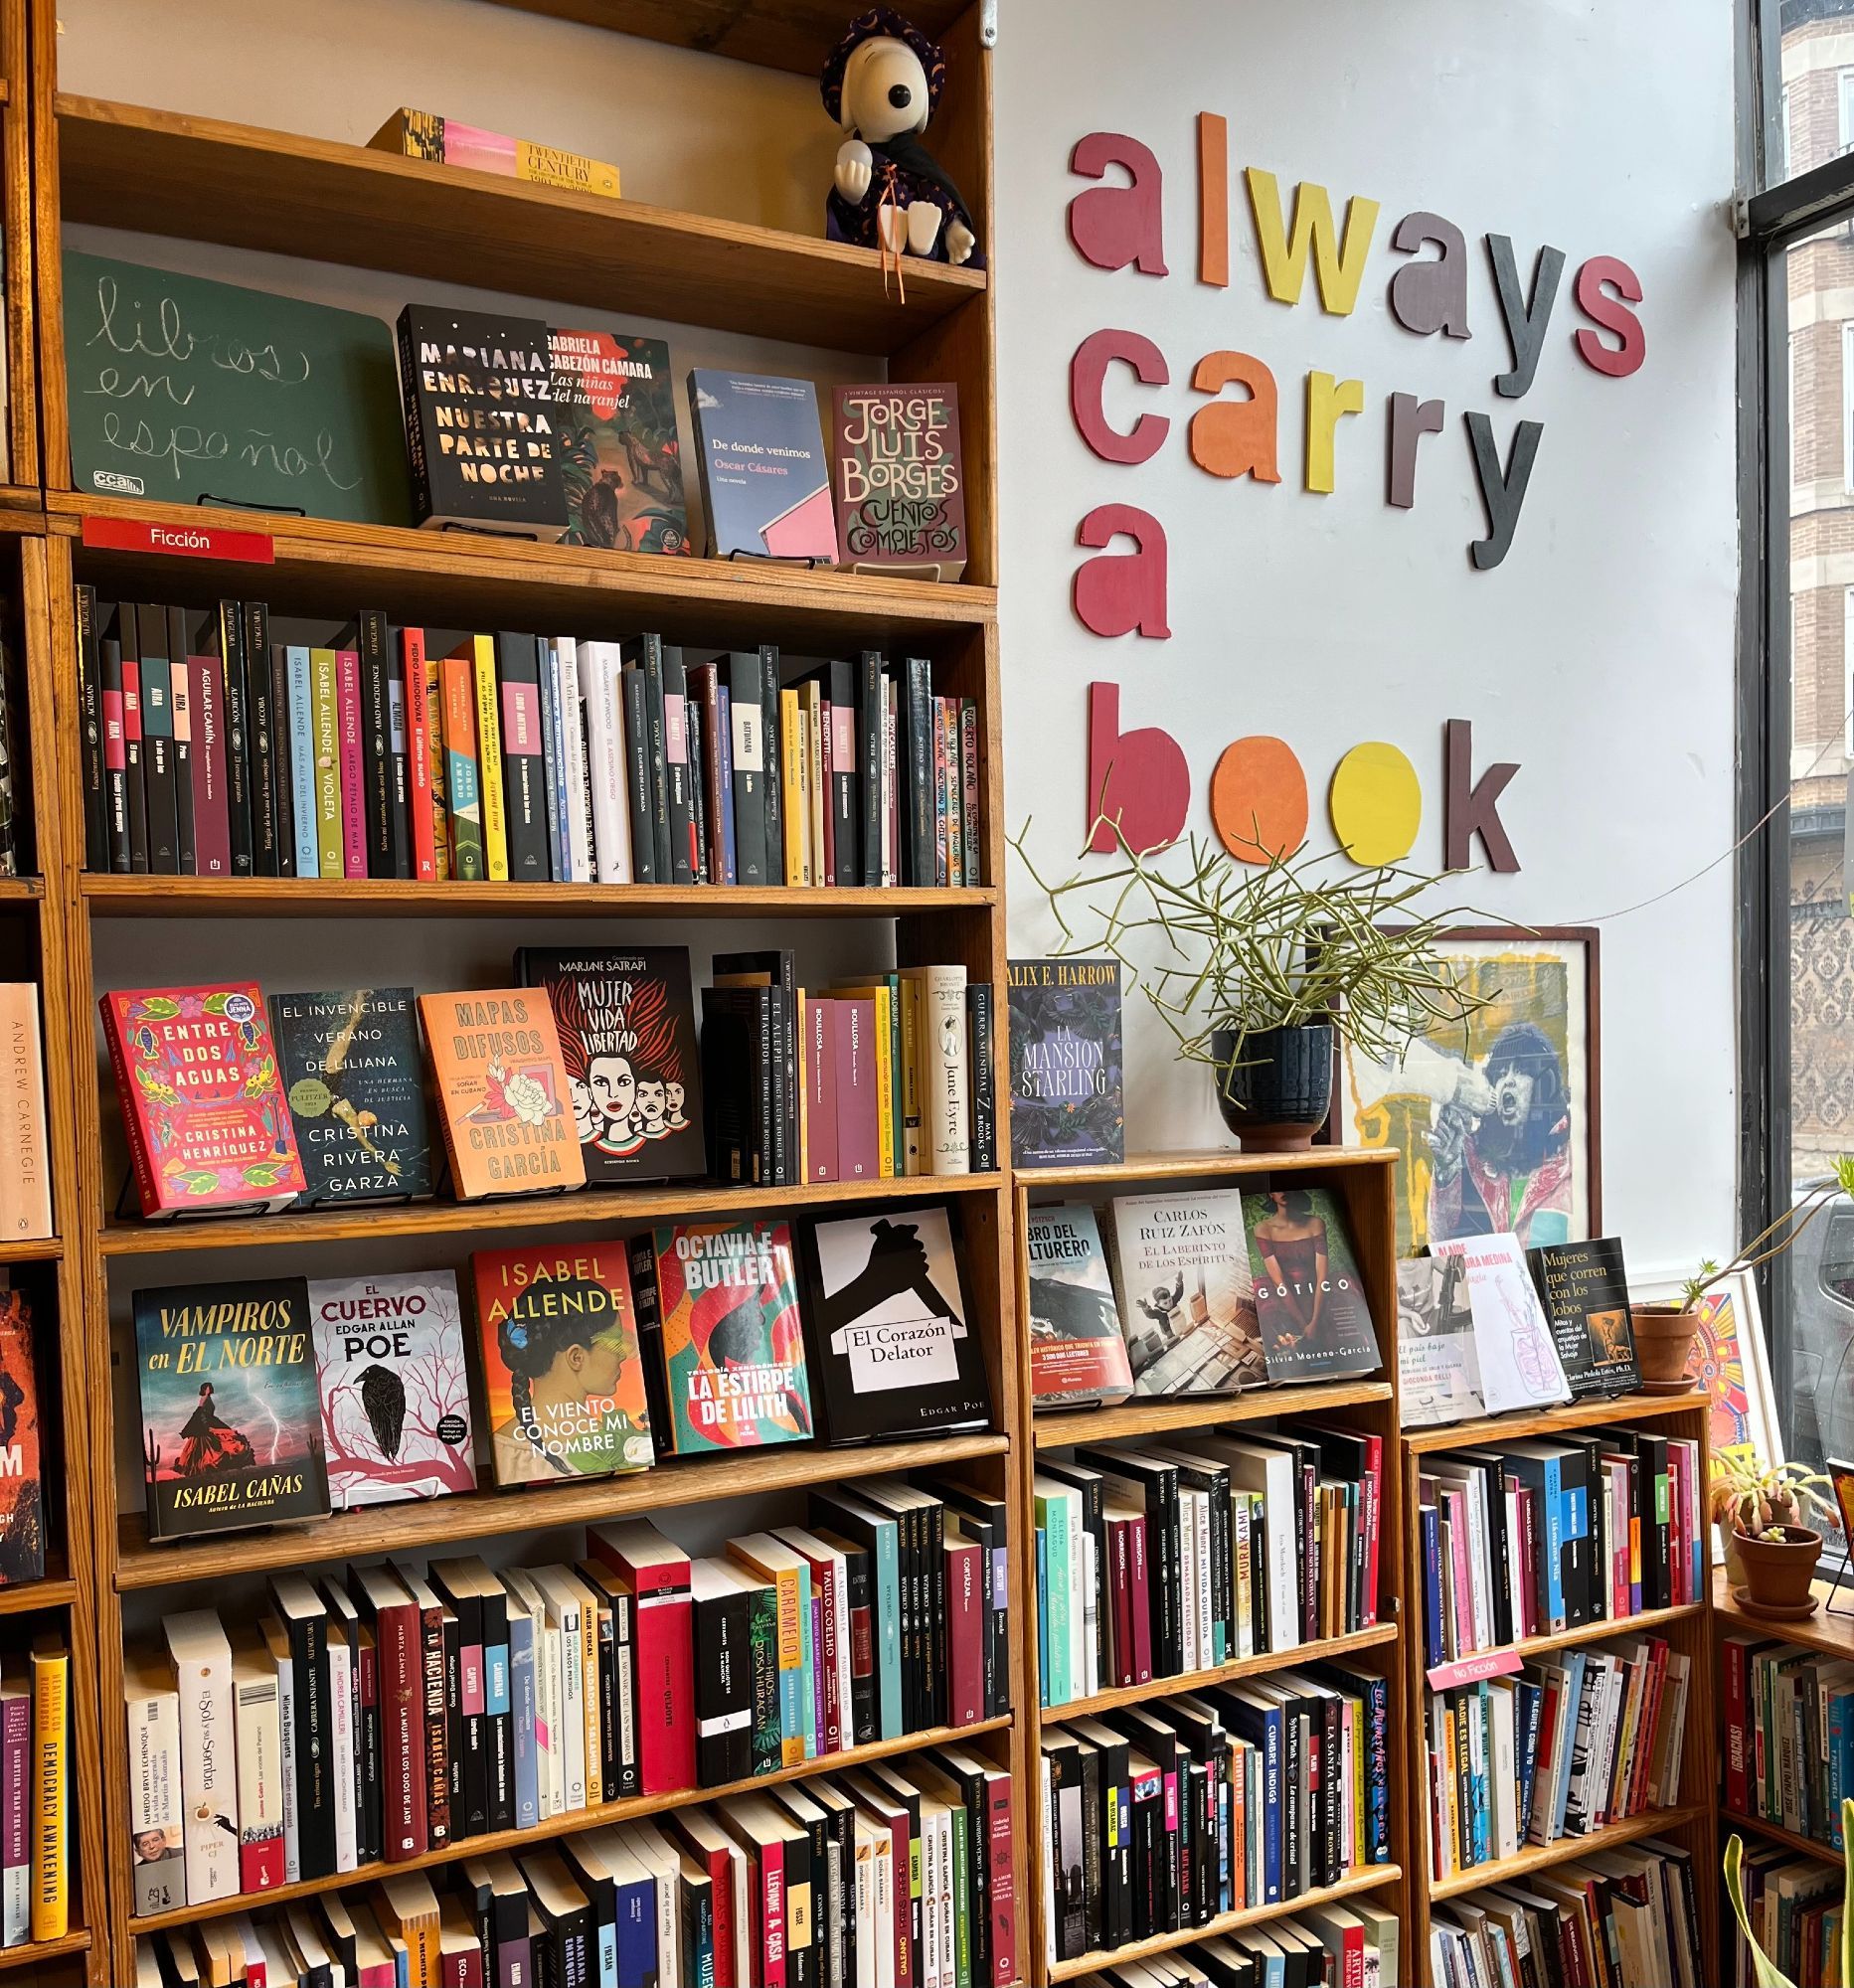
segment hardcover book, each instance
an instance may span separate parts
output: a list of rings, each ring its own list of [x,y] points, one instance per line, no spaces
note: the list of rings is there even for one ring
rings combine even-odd
[[[863,571],[879,571],[932,581],[958,580],[967,559],[957,390],[949,383],[837,387],[832,390],[831,452],[839,563]]]
[[[45,1531],[41,1441],[31,1314],[23,1291],[0,1287],[0,1586],[41,1579],[45,1572]]]
[[[580,1188],[586,1183],[581,1147],[569,1109],[569,1088],[552,1011],[543,991],[518,988],[495,991],[421,995],[420,1014],[434,1077],[455,1194],[464,1199]]]
[[[784,1222],[666,1225],[655,1230],[656,1302],[665,1378],[669,1445],[674,1454],[746,1448],[805,1439],[814,1432],[790,1230]]]
[[[644,1378],[624,1244],[617,1243],[477,1252],[472,1257],[484,1397],[497,1482],[538,1483],[647,1468],[654,1459]]]
[[[476,1479],[463,1326],[455,1277],[442,1270],[312,1282],[307,1285],[319,1382],[321,1430],[331,1501],[336,1510],[474,1490]]]
[[[1614,1395],[1634,1391],[1640,1384],[1620,1239],[1599,1238],[1584,1242],[1544,1244],[1527,1250],[1528,1263],[1574,1396]]]
[[[401,379],[416,520],[420,525],[501,530],[545,540],[559,539],[569,521],[552,397],[552,373],[547,327],[542,321],[407,304],[398,320]]]
[[[549,327],[553,398],[569,520],[565,543],[643,553],[691,555],[669,347],[662,341],[617,331]]]
[[[299,1207],[382,1200],[420,1200],[432,1194],[427,1120],[412,988],[371,988],[272,995],[270,1008],[290,1113],[307,1186],[296,1202]]]
[[[502,175],[561,190],[618,198],[620,193],[619,168],[567,150],[476,127],[430,112],[403,106],[394,112],[368,142],[369,147],[421,160]]]
[[[992,1402],[979,1341],[969,1321],[949,1211],[941,1205],[804,1225],[802,1230],[808,1342],[819,1385],[821,1433],[833,1444],[987,1426]]]
[[[99,1001],[144,1219],[159,1220],[186,1213],[268,1212],[286,1207],[306,1186],[259,988],[253,982],[106,993]]]
[[[1115,1198],[1107,1237],[1113,1283],[1136,1394],[1143,1396],[1231,1392],[1267,1383],[1239,1190],[1174,1191],[1157,1197]]]
[[[1120,980],[1117,959],[1058,958],[1014,960],[1009,963],[1009,1007],[1011,1159],[1016,1167],[1118,1164],[1124,1157]]]
[[[1381,1365],[1370,1311],[1343,1212],[1328,1189],[1294,1189],[1245,1193],[1243,1209],[1261,1339],[1269,1382],[1278,1385],[1347,1378],[1377,1372]]]
[[[1133,1393],[1132,1373],[1096,1211],[1085,1204],[1031,1208],[1026,1227],[1032,1392],[1037,1408],[1112,1405]]]
[[[710,556],[801,559],[828,566],[836,562],[836,533],[815,389],[810,381],[697,369],[689,374],[688,389],[707,515],[707,543]]]
[[[300,1278],[137,1290],[133,1302],[143,1427],[143,1465],[150,1539],[185,1537],[323,1516],[330,1510],[320,1429],[315,1358],[306,1287]]]
[[[554,1016],[587,1180],[593,1185],[701,1178],[708,1172],[703,1134],[701,1075],[693,1013],[689,953],[683,947],[643,947],[622,951],[521,949],[516,958],[517,978],[544,991]]]

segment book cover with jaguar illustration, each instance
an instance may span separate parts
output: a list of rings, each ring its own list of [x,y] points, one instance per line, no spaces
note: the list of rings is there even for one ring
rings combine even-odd
[[[664,341],[605,329],[550,327],[548,337],[553,376],[552,390],[569,523],[563,543],[636,552],[686,556],[691,554],[669,348]]]
[[[427,1120],[412,988],[361,988],[272,995],[270,1009],[288,1103],[307,1186],[296,1202],[299,1207],[371,1201],[423,1199],[432,1192]]]

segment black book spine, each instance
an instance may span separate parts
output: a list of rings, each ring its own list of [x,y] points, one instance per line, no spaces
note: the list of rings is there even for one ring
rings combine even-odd
[[[995,1075],[995,1026],[992,983],[969,982],[966,989],[967,1023],[967,1063],[970,1109],[969,1140],[969,1163],[972,1173],[994,1172],[998,1165]]]
[[[778,989],[766,988],[751,989],[750,1041],[753,1064],[751,1075],[755,1096],[751,1177],[755,1185],[771,1185],[775,1151],[775,1121],[778,1116],[778,1079],[772,1040],[772,1014],[778,1003]]]
[[[656,880],[666,884],[672,881],[673,871],[667,754],[667,715],[663,667],[663,647],[660,637],[653,634],[642,637],[641,652],[648,734],[652,839]]]
[[[1665,1490],[1668,1477],[1668,1446],[1666,1438],[1643,1431],[1636,1434],[1636,1451],[1640,1466],[1643,1556],[1643,1611],[1671,1606],[1670,1531]]]
[[[692,695],[686,697],[684,711],[688,759],[693,848],[694,882],[700,884],[714,882],[708,860],[708,814],[706,784],[706,746],[697,699]]]
[[[936,878],[935,826],[935,773],[930,666],[925,658],[906,659],[902,719],[904,735],[901,747],[907,812],[904,852],[909,862],[904,883],[918,888],[933,886]]]
[[[145,761],[137,616],[134,603],[123,601],[117,608],[118,643],[123,693],[125,779],[129,828],[130,870],[137,875],[150,873]]]
[[[271,757],[276,844],[276,874],[284,879],[296,875],[296,846],[294,809],[293,762],[290,742],[288,691],[287,646],[278,642],[269,646]]]
[[[435,507],[426,444],[418,359],[411,318],[411,306],[404,308],[396,324],[409,468],[413,489],[413,517],[420,522],[430,517]]]
[[[788,1036],[796,1021],[782,988],[775,986],[765,990],[770,997],[765,1005],[768,1135],[769,1133],[767,1185],[796,1186],[797,1162],[793,1132],[786,1107],[786,1068],[790,1050]]]
[[[547,882],[550,875],[549,826],[552,799],[544,793],[545,763],[540,735],[540,669],[535,636],[504,631],[495,637],[496,672],[500,706],[505,818],[510,882]]]
[[[304,1879],[331,1876],[336,1869],[334,1762],[330,1671],[325,1616],[313,1613],[285,1618],[293,1665],[300,1857]]]
[[[144,787],[146,795],[147,866],[151,874],[180,875],[177,803],[173,762],[172,674],[163,614],[158,606],[146,605],[133,609],[138,626]]]
[[[112,638],[99,642],[99,670],[105,738],[106,823],[109,871],[126,875],[131,869],[131,833],[125,728],[123,673],[119,641]]]
[[[616,1798],[627,1798],[641,1793],[641,1773],[637,1728],[637,1699],[638,1687],[634,1600],[628,1595],[613,1596],[614,1676],[618,1730]]]
[[[649,736],[648,697],[642,666],[636,661],[626,661],[621,668],[621,684],[634,880],[641,885],[661,882],[656,868],[656,843],[651,795],[652,784],[648,746]]]
[[[713,1787],[747,1778],[752,1773],[752,1714],[753,1666],[750,1645],[752,1597],[745,1588],[699,1598],[694,1603],[694,1698],[698,1786]]]
[[[390,627],[387,631],[386,683],[387,687],[391,877],[410,880],[413,875],[412,785],[413,779],[410,757],[411,720],[403,658],[395,654],[396,645]]]
[[[597,1612],[597,1692],[600,1750],[598,1780],[602,1799],[607,1802],[619,1799],[619,1765],[622,1741],[619,1726],[617,1619],[617,1596],[602,1595]]]
[[[929,1631],[927,1656],[931,1686],[927,1723],[936,1726],[948,1723],[950,1664],[948,1638],[947,1583],[944,1547],[944,1505],[936,1501],[922,1508],[924,1522]]]
[[[855,670],[846,659],[832,659],[826,666],[825,677],[829,695],[832,753],[828,802],[832,815],[833,883],[839,887],[853,887],[859,882],[861,813],[858,798],[859,743],[856,719]]]
[[[882,653],[877,651],[863,651],[858,665],[857,728],[857,776],[860,783],[860,883],[868,889],[881,886],[885,831],[881,799],[881,770],[884,756],[886,692]]]
[[[846,1583],[852,1647],[851,1742],[858,1746],[873,1743],[878,1736],[878,1680],[876,1675],[874,1605],[870,1553],[860,1546],[845,1551]]]
[[[1576,1506],[1581,1491],[1585,1520],[1584,1534],[1573,1537],[1568,1528],[1561,1550],[1561,1577],[1566,1605],[1567,1627],[1577,1627],[1590,1620],[1591,1595],[1588,1574],[1592,1549],[1590,1487],[1587,1481],[1587,1458],[1583,1449],[1568,1445],[1568,1452],[1560,1457],[1561,1479],[1568,1499]]]
[[[732,787],[736,828],[736,876],[742,886],[761,887],[782,880],[782,856],[777,880],[773,875],[765,824],[766,791],[779,770],[767,760],[763,728],[762,670],[758,652],[729,654],[727,664],[732,755]]]
[[[85,833],[84,867],[92,873],[110,870],[109,816],[104,742],[103,699],[97,636],[95,589],[88,585],[79,585],[76,594],[76,632],[83,761],[82,766]]]
[[[671,1453],[668,1446],[671,1423],[661,1337],[661,1319],[653,1237],[650,1231],[632,1237],[627,1243],[629,1273],[653,1446],[658,1457]]]
[[[687,887],[696,882],[700,856],[695,844],[687,705],[687,675],[681,647],[666,644],[661,651],[664,715],[664,748],[669,826],[670,882]]]
[[[278,841],[276,720],[266,604],[248,600],[240,605],[245,707],[245,774],[253,875],[266,877],[278,876]]]
[[[478,1594],[484,1653],[485,1744],[488,1826],[493,1832],[516,1826],[510,1675],[510,1645],[506,1594],[499,1587]]]
[[[780,676],[779,651],[775,645],[761,645],[758,651],[760,670],[760,709],[763,767],[763,812],[767,883],[781,887],[785,882],[782,732],[779,704]]]
[[[199,687],[190,656],[184,610],[170,606],[166,610],[173,724],[173,763],[175,788],[176,856],[180,875],[198,875],[193,759],[194,752],[193,728],[198,719]],[[204,738],[197,748],[204,754]]]
[[[377,1643],[364,1651],[357,1621],[350,1617],[349,1629],[356,1680],[361,1680],[364,1666],[373,1672],[373,1692],[361,1692],[359,1720],[356,1725],[357,1800],[357,1836],[358,1862],[379,1862],[383,1856],[383,1810],[385,1794]]]
[[[1091,1744],[1079,1748],[1083,1797],[1084,1951],[1099,1951],[1103,1941],[1101,1905],[1103,1895],[1102,1834],[1097,1825],[1100,1810],[1101,1780],[1099,1750]]]
[[[387,694],[389,665],[387,617],[377,609],[365,609],[358,616],[357,640],[362,741],[363,796],[368,873],[371,878],[392,877],[391,780]]]
[[[222,599],[219,608],[219,629],[225,676],[226,737],[226,784],[232,875],[242,877],[255,875],[255,839],[252,770],[252,702],[245,616],[241,602]]]

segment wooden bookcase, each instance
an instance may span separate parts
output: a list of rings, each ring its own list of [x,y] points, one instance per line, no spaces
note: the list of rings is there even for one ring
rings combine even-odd
[[[239,972],[279,991],[326,957],[426,988],[494,979],[514,943],[623,928],[702,949],[737,942],[718,921],[752,922],[758,943],[864,948],[860,960],[954,961],[998,990],[998,1072],[1006,1066],[992,291],[986,273],[910,264],[905,303],[887,298],[876,254],[774,230],[542,190],[322,140],[59,93],[53,0],[0,0],[31,23],[31,204],[38,337],[21,336],[38,374],[45,470],[24,544],[46,883],[0,909],[42,923],[61,1158],[61,1285],[74,1556],[62,1593],[85,1667],[80,1744],[92,1980],[127,1979],[137,1932],[375,1881],[382,1867],[137,1920],[130,1909],[121,1676],[125,1615],[146,1630],[171,1607],[253,1600],[266,1573],[374,1555],[465,1551],[535,1533],[543,1557],[562,1558],[587,1522],[715,1506],[715,1536],[798,1515],[806,1485],[885,1472],[935,1469],[1013,1497],[1029,1430],[1014,1310],[1015,1258],[1007,1173],[781,1190],[648,1189],[461,1206],[449,1202],[159,1227],[117,1217],[120,1137],[94,1017],[98,991],[134,982],[141,957],[189,948],[202,972]],[[75,588],[88,581],[104,596],[208,603],[223,594],[263,598],[276,610],[344,618],[364,603],[403,621],[454,627],[514,626],[605,637],[646,629],[708,649],[770,641],[801,657],[882,648],[932,658],[937,689],[976,699],[980,715],[982,886],[895,891],[218,881],[83,874],[80,745],[70,726]],[[422,282],[450,281],[866,356],[876,377],[958,382],[971,557],[958,586],[686,560],[92,497],[70,488],[60,265],[66,224],[84,222],[396,273],[414,298]],[[803,1446],[661,1466],[641,1476],[368,1509],[310,1525],[168,1546],[149,1543],[121,1458],[139,1422],[133,1363],[121,1358],[128,1298],[139,1285],[463,1264],[471,1247],[573,1233],[606,1238],[659,1219],[816,1211],[944,1197],[962,1220],[969,1314],[988,1357],[996,1411],[990,1432],[845,1451]],[[818,53],[824,13],[767,0],[731,0],[726,9],[623,3],[561,11],[592,25],[710,48],[702,17],[725,13],[729,55],[801,69]],[[990,241],[990,76],[978,5],[928,8],[953,74],[934,141]],[[274,563],[259,567],[87,547],[83,521],[105,517],[169,526],[226,523],[269,538]],[[777,1778],[824,1772],[956,1737],[1023,1777],[1024,1721],[1018,1714],[952,1735],[926,1734],[821,1759]],[[530,1831],[470,1839],[421,1861],[433,1867],[713,1796],[697,1790],[590,1809]],[[1031,1691],[1014,1638],[1012,1705]],[[1016,1869],[1027,1884],[1027,1824],[1020,1805]],[[1026,1607],[1014,1552],[1012,1608]]]

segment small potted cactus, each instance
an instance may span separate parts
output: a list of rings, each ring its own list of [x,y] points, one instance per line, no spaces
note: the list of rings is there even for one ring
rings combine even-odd
[[[1750,1444],[1724,1449],[1714,1456],[1710,1494],[1711,1515],[1725,1536],[1725,1568],[1742,1607],[1791,1616],[1806,1613],[1813,1607],[1810,1585],[1823,1544],[1821,1533],[1806,1523],[1812,1511],[1833,1520],[1828,1479],[1793,1463],[1768,1464]]]

